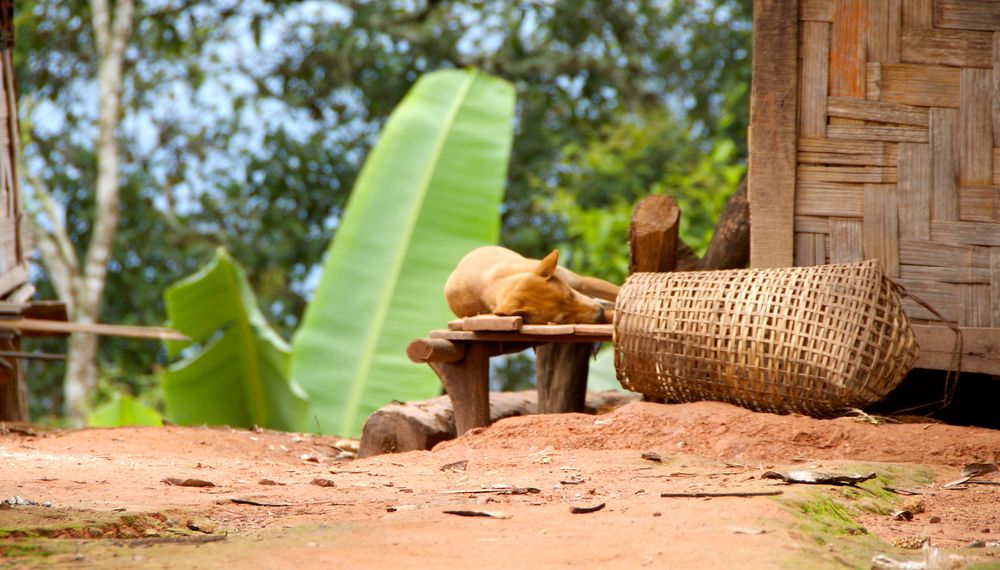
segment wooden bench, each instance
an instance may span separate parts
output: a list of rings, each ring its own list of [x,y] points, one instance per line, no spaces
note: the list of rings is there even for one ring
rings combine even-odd
[[[613,325],[525,325],[520,317],[500,317],[488,315],[449,322],[448,329],[430,332],[429,338],[413,340],[406,351],[413,362],[429,364],[436,372],[452,400],[457,434],[489,424],[489,359],[494,356],[518,352],[535,346],[539,413],[583,411],[589,362],[594,343],[613,341]],[[749,258],[749,217],[745,180],[732,196],[721,214],[712,239],[703,257],[699,258],[678,236],[680,210],[668,195],[645,196],[635,207],[629,229],[630,273],[744,268]]]
[[[521,317],[504,317],[485,315],[448,322],[448,329],[431,331],[428,338],[417,339],[408,344],[407,353],[412,362],[429,364],[439,377],[453,403],[456,430],[459,435],[471,429],[489,425],[489,363],[491,357],[518,352],[538,346],[536,360],[539,413],[583,411],[589,360],[595,343],[612,341],[612,325],[575,324],[561,325],[525,325]]]

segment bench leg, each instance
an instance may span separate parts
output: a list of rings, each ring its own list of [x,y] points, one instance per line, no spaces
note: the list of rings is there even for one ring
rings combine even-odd
[[[584,412],[589,364],[593,348],[593,343],[554,343],[536,347],[536,381],[538,392],[538,413]]]
[[[473,428],[488,426],[490,422],[489,399],[489,361],[491,354],[495,349],[490,342],[469,342],[466,347],[464,360],[456,362],[429,362],[444,386],[453,406],[457,436]]]

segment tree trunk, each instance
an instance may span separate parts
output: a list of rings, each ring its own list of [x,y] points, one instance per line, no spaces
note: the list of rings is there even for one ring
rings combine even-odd
[[[80,285],[75,290],[77,297],[70,305],[75,307],[73,317],[76,322],[97,322],[111,253],[111,248],[118,225],[120,205],[120,151],[116,133],[121,113],[120,103],[123,84],[123,55],[133,24],[134,0],[117,0],[112,11],[107,0],[93,0],[91,4],[93,29],[99,56],[97,84],[98,99],[97,174],[95,193],[95,211],[93,229],[81,274],[75,279]],[[66,415],[71,425],[82,425],[86,419],[90,394],[96,385],[97,373],[96,359],[97,349],[97,338],[91,335],[75,334],[69,343],[67,368],[64,384]]]
[[[417,450],[429,450],[438,443],[456,438],[456,429],[452,403],[449,397],[443,396],[425,401],[388,404],[370,415],[364,424],[359,453],[361,458],[386,453],[396,453]],[[517,392],[494,392],[489,394],[489,424],[504,418],[538,413],[538,395],[536,391]],[[630,392],[606,391],[585,393],[585,405],[581,411],[592,414],[600,414],[640,399],[638,395]]]

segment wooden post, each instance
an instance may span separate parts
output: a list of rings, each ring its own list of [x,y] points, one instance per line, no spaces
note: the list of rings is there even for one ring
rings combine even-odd
[[[699,264],[701,269],[707,270],[726,269],[739,269],[747,267],[750,259],[750,211],[747,195],[747,181],[745,177],[728,201],[718,220],[713,236]]]
[[[497,343],[483,342],[472,342],[467,344],[464,352],[465,356],[463,360],[455,362],[440,362],[430,361],[429,365],[433,368],[441,380],[454,408],[456,432],[459,436],[472,428],[489,426],[489,360],[492,352],[498,350]]]
[[[554,343],[540,346],[536,350],[536,372],[538,395],[538,413],[584,412],[589,364],[593,349],[593,343]]]
[[[0,357],[0,421],[27,422],[29,418],[27,396],[21,363],[17,358]],[[0,331],[0,350],[9,351],[20,351],[20,338],[11,331]]]
[[[798,0],[758,0],[754,2],[753,25],[753,53],[750,113],[752,128],[749,138],[749,162],[748,187],[753,232],[751,236],[751,266],[756,268],[771,267],[787,267],[793,265],[793,208],[795,192],[798,61]]]
[[[629,228],[629,240],[630,250],[629,273],[644,272],[666,272],[675,270],[677,263],[678,238],[680,211],[673,199],[666,195],[651,195],[641,199],[635,206]]]

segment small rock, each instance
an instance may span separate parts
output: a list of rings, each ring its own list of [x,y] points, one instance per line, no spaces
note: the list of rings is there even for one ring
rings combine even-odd
[[[928,521],[933,524],[940,523],[941,521],[941,517],[937,516],[933,516],[929,517]]]
[[[314,478],[310,483],[317,486],[324,487],[336,487],[335,482],[329,479],[321,478]]]

